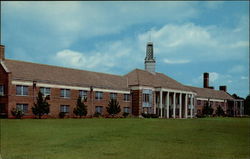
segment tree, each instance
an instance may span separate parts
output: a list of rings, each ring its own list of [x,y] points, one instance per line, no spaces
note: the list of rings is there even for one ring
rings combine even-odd
[[[74,107],[74,111],[73,111],[76,116],[80,116],[80,119],[82,116],[86,116],[87,114],[87,107],[84,103],[83,101],[82,103],[82,98],[79,96],[77,100],[77,104],[75,109]]]
[[[225,114],[225,113],[221,106],[220,105],[217,107],[216,114],[218,116],[224,116]]]
[[[33,114],[39,117],[40,120],[41,118],[44,114],[48,114],[50,111],[49,106],[50,108],[50,106],[47,101],[48,97],[46,97],[44,98],[42,93],[39,90],[38,94],[37,101],[34,105],[34,107],[32,107],[32,110]]]
[[[112,98],[109,102],[107,109],[107,111],[109,114],[113,116],[117,114],[121,111],[120,107],[119,102],[116,101],[118,100],[113,99]]]
[[[246,115],[250,115],[250,93],[246,98],[244,102],[244,107],[245,113]]]
[[[202,113],[203,115],[208,116],[213,114],[213,108],[211,106],[211,104],[210,106],[207,102],[206,104],[203,108]]]
[[[24,114],[23,111],[15,108],[14,107],[11,111],[12,115],[15,116],[16,119],[21,119],[22,118]]]

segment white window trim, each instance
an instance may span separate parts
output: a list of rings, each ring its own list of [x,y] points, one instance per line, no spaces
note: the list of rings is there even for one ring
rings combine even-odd
[[[28,96],[29,94],[29,90],[28,90],[27,91],[27,95],[24,95],[24,87],[27,87],[27,90],[28,88],[28,86],[22,85],[16,85],[16,96]],[[21,86],[21,94],[17,94],[17,87],[20,86]]]

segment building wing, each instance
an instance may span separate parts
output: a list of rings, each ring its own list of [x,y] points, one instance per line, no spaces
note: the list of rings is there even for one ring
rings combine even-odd
[[[123,90],[129,90],[127,86],[127,79],[122,76],[103,73],[94,72],[67,68],[55,66],[33,63],[20,61],[5,59],[4,64],[8,70],[12,75],[12,80],[35,81],[45,83],[54,84],[67,85],[72,86],[93,87],[106,89]]]

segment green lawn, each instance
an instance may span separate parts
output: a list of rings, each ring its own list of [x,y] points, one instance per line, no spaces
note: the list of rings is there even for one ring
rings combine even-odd
[[[250,118],[215,118],[193,119],[133,119],[43,119],[1,120],[1,154],[3,159],[190,159],[230,159],[241,158],[243,159],[250,158]]]

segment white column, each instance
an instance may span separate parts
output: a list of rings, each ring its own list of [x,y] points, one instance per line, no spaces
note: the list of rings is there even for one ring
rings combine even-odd
[[[188,110],[187,103],[188,102],[187,98],[188,100],[187,95],[189,94],[185,94],[185,117],[186,119],[188,114]]]
[[[177,117],[176,116],[176,111],[175,113],[176,109],[176,93],[174,91],[173,102],[173,118]]]
[[[190,115],[192,119],[193,117],[193,95],[192,93],[190,100],[191,109],[190,110]]]
[[[179,118],[182,118],[182,94],[180,92],[179,99]]]
[[[160,118],[162,118],[162,90],[160,90]]]
[[[167,92],[167,118],[169,118],[169,93],[171,92]]]

